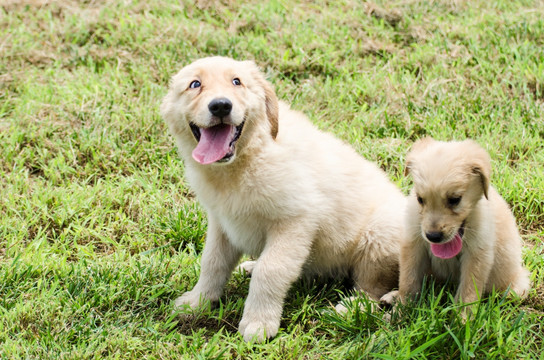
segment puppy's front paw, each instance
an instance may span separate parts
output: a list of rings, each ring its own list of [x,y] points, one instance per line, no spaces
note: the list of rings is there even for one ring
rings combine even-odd
[[[394,305],[398,302],[402,302],[402,298],[400,295],[398,290],[394,290],[387,293],[380,298],[380,302],[385,304]]]
[[[176,299],[174,304],[175,310],[194,310],[203,308],[207,306],[210,306],[211,302],[202,295],[204,294],[194,291],[189,291],[185,293],[181,296]]]
[[[239,331],[247,343],[251,341],[261,343],[266,339],[273,338],[277,334],[279,327],[279,320],[275,321],[259,319],[248,320],[242,317],[239,327]]]

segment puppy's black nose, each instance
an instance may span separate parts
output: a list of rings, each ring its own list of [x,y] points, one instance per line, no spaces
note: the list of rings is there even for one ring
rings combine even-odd
[[[434,243],[438,243],[438,242],[442,241],[443,237],[443,233],[439,231],[435,232],[426,232],[425,234],[428,240]]]
[[[209,110],[213,115],[218,117],[221,118],[225,116],[229,115],[232,109],[232,103],[229,99],[225,98],[216,98],[211,101],[208,106]]]

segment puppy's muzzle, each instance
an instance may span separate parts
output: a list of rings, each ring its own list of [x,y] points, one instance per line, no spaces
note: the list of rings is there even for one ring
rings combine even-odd
[[[208,105],[208,108],[211,114],[219,118],[222,118],[230,114],[230,113],[232,109],[232,103],[229,99],[225,98],[215,98],[217,99],[213,99]]]

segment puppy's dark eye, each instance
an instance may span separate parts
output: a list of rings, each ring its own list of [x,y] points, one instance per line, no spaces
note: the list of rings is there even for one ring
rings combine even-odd
[[[424,203],[424,201],[422,197],[421,196],[417,196],[417,200],[420,205],[423,205]]]
[[[195,89],[193,88],[197,88],[201,86],[201,83],[197,80],[191,82],[189,87]]]
[[[447,201],[449,206],[453,207],[459,205],[460,201],[461,201],[461,197],[460,196],[458,197],[448,197]]]
[[[241,85],[241,82],[239,78],[234,78],[232,81],[233,85],[237,86]]]

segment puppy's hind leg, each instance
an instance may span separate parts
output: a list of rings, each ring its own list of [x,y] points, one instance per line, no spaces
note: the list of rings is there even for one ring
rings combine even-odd
[[[353,277],[356,289],[365,293],[371,300],[377,302],[371,309],[378,309],[380,301],[384,295],[388,294],[393,290],[398,287],[399,269],[399,243],[397,240],[398,234],[385,234],[383,236],[378,236],[372,231],[368,231],[361,240],[359,246],[355,252],[352,259]]]
[[[348,312],[348,304],[354,303],[358,305],[361,312],[374,312],[380,309],[380,301],[383,301],[383,296],[394,293],[390,291],[398,285],[398,260],[392,259],[382,259],[379,261],[363,256],[358,260],[354,270],[353,278],[356,290],[363,293],[367,296],[368,302],[356,302],[357,297],[353,296],[339,303],[335,306],[335,310],[340,314],[344,314]]]
[[[379,258],[372,256],[363,255],[355,266],[353,275],[356,289],[362,291],[367,294],[370,299],[378,301],[386,294],[398,287],[399,268],[398,261],[398,255],[385,255]]]

